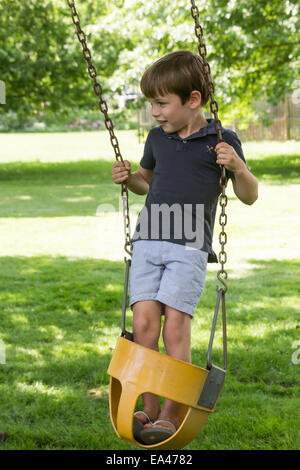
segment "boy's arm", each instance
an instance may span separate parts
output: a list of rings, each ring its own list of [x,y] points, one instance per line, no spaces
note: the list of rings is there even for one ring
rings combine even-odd
[[[258,196],[258,181],[247,168],[243,161],[245,168],[233,172],[235,177],[232,181],[234,191],[236,195],[242,202],[246,204],[251,205],[257,200]]]
[[[232,171],[235,177],[232,181],[234,191],[237,197],[244,203],[250,205],[256,201],[258,197],[258,181],[247,168],[244,162],[237,154],[233,147],[225,142],[222,142],[217,145],[215,149],[217,153],[217,164],[224,165],[226,169]]]
[[[127,185],[130,190],[135,193],[141,195],[147,194],[149,190],[149,186],[153,176],[153,170],[149,170],[145,169],[140,166],[139,166],[137,171],[133,173],[130,174],[127,181]]]

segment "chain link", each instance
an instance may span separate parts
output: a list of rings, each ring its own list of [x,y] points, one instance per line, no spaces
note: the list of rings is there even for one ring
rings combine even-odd
[[[198,39],[198,50],[203,69],[208,85],[210,104],[210,110],[214,117],[214,125],[218,138],[218,142],[224,141],[222,137],[222,125],[218,115],[218,105],[214,97],[214,85],[213,85],[210,67],[207,61],[207,50],[203,40],[203,29],[199,22],[199,11],[194,0],[191,0],[191,14],[195,23],[195,34]],[[221,169],[220,186],[221,190],[221,194],[219,199],[219,203],[221,207],[221,212],[219,218],[219,222],[221,227],[221,231],[219,237],[220,247],[220,251],[218,259],[221,265],[221,268],[218,273],[217,277],[223,285],[223,292],[225,293],[227,289],[227,285],[224,281],[227,277],[227,273],[224,268],[224,266],[227,260],[227,256],[225,250],[225,245],[227,242],[227,235],[224,228],[227,222],[227,216],[225,212],[225,208],[227,204],[227,197],[225,193],[227,182],[225,167],[220,165]],[[221,276],[224,276],[223,280]]]
[[[87,63],[89,76],[93,81],[93,89],[99,100],[99,107],[104,116],[104,120],[106,128],[109,132],[111,144],[114,150],[116,160],[122,162],[123,160],[119,146],[118,140],[114,132],[114,128],[113,123],[108,114],[108,106],[103,96],[103,90],[101,84],[96,80],[97,72],[95,67],[92,62],[91,52],[89,48],[87,47],[86,36],[84,32],[81,28],[80,19],[76,9],[74,0],[66,0],[70,8],[73,22],[77,30],[77,37],[80,43],[81,43],[83,56]],[[121,183],[121,194],[123,202],[124,231],[125,237],[125,241],[124,250],[132,257],[132,250],[131,235],[128,196],[128,189],[126,183]]]

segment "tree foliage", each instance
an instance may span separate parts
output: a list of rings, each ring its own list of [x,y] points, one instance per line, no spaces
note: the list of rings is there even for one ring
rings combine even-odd
[[[227,116],[233,118],[251,112],[252,101],[264,98],[275,104],[287,93],[299,86],[299,62],[300,36],[299,0],[198,0],[197,4],[200,12],[200,21],[204,29],[204,36],[216,90],[216,98]],[[58,114],[67,112],[75,106],[96,108],[96,101],[78,40],[66,0],[26,0],[0,0],[0,79],[6,82],[7,100],[5,111],[12,110],[28,116],[35,110],[46,109]],[[189,0],[161,0],[157,2],[145,2],[141,0],[77,0],[76,4],[99,77],[105,91],[138,90],[140,78],[145,68],[162,55],[177,49],[189,49],[197,53],[197,45]]]
[[[232,118],[239,117],[243,114],[253,112],[252,103],[256,100],[265,99],[274,105],[295,87],[300,87],[298,82],[300,65],[298,60],[300,48],[299,0],[198,0],[197,4],[200,12],[200,21],[204,29],[204,40],[206,44],[216,91],[216,96],[227,116]],[[120,87],[124,82],[138,85],[139,79],[145,68],[161,55],[174,50],[186,48],[197,53],[197,42],[193,29],[193,22],[190,13],[188,0],[162,0],[156,3],[133,0],[126,0],[122,9],[115,9],[105,17],[103,23],[98,24],[97,31],[107,29],[114,31],[123,30],[123,35],[130,37],[134,44],[134,48],[130,50],[122,50],[119,59],[119,66],[110,80],[111,87]],[[126,17],[126,28],[122,27]]]
[[[63,0],[44,0],[43,2],[35,0],[2,0],[0,14],[1,18],[0,27],[0,77],[6,84],[7,102],[6,111],[11,110],[27,116],[31,115],[33,111],[48,110],[61,114],[66,113],[75,106],[95,106],[95,102],[82,54],[67,2]],[[88,43],[97,46],[101,41],[100,52],[94,56],[99,73],[108,76],[113,72],[118,65],[119,47],[127,47],[120,37],[119,46],[115,46],[116,36],[108,33],[100,39],[96,37],[91,39],[87,20],[96,22],[98,17],[107,13],[106,0],[94,2],[90,0],[83,3],[79,2],[81,20],[87,31],[87,37]]]

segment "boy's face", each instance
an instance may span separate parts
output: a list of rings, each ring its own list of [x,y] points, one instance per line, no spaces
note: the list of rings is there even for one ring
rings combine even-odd
[[[157,121],[164,131],[168,133],[173,133],[178,132],[186,127],[189,123],[191,119],[192,115],[192,110],[190,107],[190,101],[188,101],[183,105],[179,96],[175,94],[167,94],[163,96],[159,96],[154,99],[149,100],[151,104],[152,108],[152,115]]]

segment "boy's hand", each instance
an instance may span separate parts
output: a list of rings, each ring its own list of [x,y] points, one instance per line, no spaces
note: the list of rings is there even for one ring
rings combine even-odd
[[[239,171],[244,169],[245,165],[232,146],[225,142],[219,142],[215,148],[217,154],[217,158],[216,163],[222,165],[224,165],[226,169],[235,172]]]
[[[130,176],[131,170],[130,162],[126,160],[123,161],[125,162],[122,162],[116,161],[113,166],[112,169],[112,178],[114,182],[114,183],[119,184],[126,182]]]

